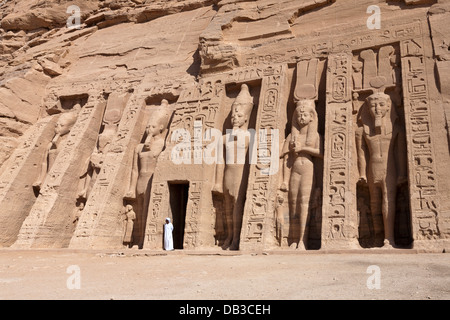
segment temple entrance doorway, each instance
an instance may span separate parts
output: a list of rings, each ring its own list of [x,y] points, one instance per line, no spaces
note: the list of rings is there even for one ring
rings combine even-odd
[[[185,224],[186,214],[189,192],[189,182],[169,182],[170,204],[172,215],[172,221],[174,228],[173,233],[174,249],[183,249],[184,237]]]

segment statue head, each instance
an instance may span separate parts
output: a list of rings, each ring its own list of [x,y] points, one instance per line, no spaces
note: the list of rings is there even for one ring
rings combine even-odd
[[[146,127],[146,131],[147,137],[154,137],[162,133],[167,127],[170,119],[169,104],[167,100],[163,99],[161,102],[161,106],[156,110],[152,114]]]
[[[232,114],[231,119],[233,128],[240,128],[247,124],[250,118],[253,107],[253,99],[249,92],[249,87],[244,83],[241,87],[241,91],[234,102],[232,106]]]
[[[293,115],[292,126],[292,132],[291,130],[292,139],[296,140],[297,137],[300,133],[300,129],[307,127],[307,136],[306,145],[311,146],[315,144],[317,136],[318,131],[318,118],[317,113],[315,109],[315,101],[310,99],[304,99],[296,102],[296,108]]]
[[[61,114],[57,122],[55,129],[55,133],[60,136],[62,136],[70,132],[70,131],[72,127],[75,123],[78,115],[78,111],[70,111],[72,112],[68,112]]]
[[[317,121],[317,114],[315,108],[315,104],[314,100],[304,99],[306,100],[301,100],[296,103],[296,108],[294,114],[294,119],[300,128],[310,124],[311,122],[316,121]]]
[[[380,128],[382,125],[382,120],[385,116],[390,114],[392,103],[390,96],[384,93],[379,92],[373,94],[367,98],[367,101],[370,113],[372,117],[375,121],[375,127]]]

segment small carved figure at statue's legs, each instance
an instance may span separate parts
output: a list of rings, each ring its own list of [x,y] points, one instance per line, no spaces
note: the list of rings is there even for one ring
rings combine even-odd
[[[278,193],[280,194],[277,194],[276,203],[275,215],[276,231],[276,239],[278,239],[280,247],[282,244],[283,239],[284,235],[283,233],[284,221],[284,217],[283,206],[284,198],[282,193]]]

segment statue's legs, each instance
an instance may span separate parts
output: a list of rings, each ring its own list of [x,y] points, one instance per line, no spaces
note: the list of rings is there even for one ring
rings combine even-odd
[[[224,210],[225,218],[226,232],[227,236],[224,242],[223,246],[224,250],[230,246],[233,239],[233,217],[234,197],[229,194],[229,192],[225,191],[224,194]]]
[[[141,240],[142,238],[143,240],[143,220],[144,212],[145,194],[138,194],[136,198],[136,209],[135,207],[136,216],[133,233],[132,240],[133,238],[133,244],[131,245],[136,245],[140,246]]]
[[[307,242],[309,234],[308,232],[309,218],[309,205],[314,179],[314,167],[312,161],[303,160],[295,162],[291,175],[289,186],[290,189],[289,194],[289,204],[291,215],[295,217],[299,215],[300,221],[298,249],[306,249]]]
[[[291,219],[296,218],[297,218],[298,214],[297,207],[297,203],[300,186],[300,182],[301,176],[297,173],[292,171],[291,176],[289,182],[289,192],[288,196],[289,210]]]
[[[396,181],[388,181],[393,179],[386,178],[386,182],[383,186],[383,207],[382,211],[383,215],[383,219],[385,234],[384,232],[385,246],[390,247],[395,246],[394,229],[395,223],[396,201]]]
[[[245,203],[245,191],[241,189],[236,198],[236,202],[234,203],[233,210],[233,236],[232,243],[230,247],[230,250],[239,250],[240,236],[242,225],[243,215]]]
[[[374,234],[376,238],[384,236],[383,229],[384,231],[384,224],[382,216],[382,205],[383,201],[382,190],[379,186],[369,181],[370,204],[370,208],[372,217],[373,224]]]
[[[299,193],[300,203],[300,234],[299,249],[306,249],[309,235],[309,219],[310,221],[309,208],[310,201],[313,185],[313,176],[314,170],[312,162],[306,162],[303,167]]]
[[[39,190],[44,182],[48,172],[51,168],[56,158],[56,149],[51,149],[45,153],[45,156],[43,161],[41,165],[39,177],[38,178],[32,186],[38,190]]]

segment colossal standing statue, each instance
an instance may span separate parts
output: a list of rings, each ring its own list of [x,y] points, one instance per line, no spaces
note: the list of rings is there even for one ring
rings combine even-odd
[[[145,141],[137,146],[134,155],[129,190],[124,198],[128,200],[136,201],[136,212],[135,233],[134,240],[139,239],[139,245],[142,245],[145,229],[145,225],[150,194],[151,179],[155,170],[157,160],[164,148],[169,125],[170,115],[168,101],[164,99],[161,103],[161,106],[151,115],[145,131]]]
[[[315,108],[315,104],[314,100],[305,99],[297,102],[293,116],[291,133],[287,138],[285,142],[284,151],[282,156],[286,158],[290,156],[293,158],[293,164],[289,176],[285,175],[283,178],[282,190],[288,190],[289,208],[291,218],[298,217],[300,221],[298,249],[303,250],[307,249],[309,214],[309,204],[314,184],[314,166],[313,157],[322,157],[320,136],[317,130],[318,126],[318,117]],[[289,171],[284,170],[285,173]]]
[[[389,95],[379,92],[369,96],[360,111],[358,121],[360,126],[356,134],[356,141],[360,182],[368,184],[370,195],[370,209],[374,218],[381,213],[383,218],[384,230],[384,247],[391,247],[395,245],[394,238],[394,222],[395,216],[397,187],[407,182],[406,153],[406,142],[404,130],[400,123],[396,112]],[[375,226],[375,230],[383,230],[383,226]]]
[[[86,201],[89,196],[90,191],[94,184],[103,164],[104,159],[118,130],[119,123],[122,117],[123,110],[128,99],[128,94],[122,94],[117,92],[113,92],[109,96],[104,116],[102,122],[102,129],[97,140],[97,144],[95,149],[86,163],[81,178],[83,180],[82,189],[78,194],[78,198],[81,200]]]
[[[72,127],[75,123],[78,117],[78,113],[81,108],[80,104],[76,104],[72,111],[64,113],[60,115],[55,128],[55,134],[52,140],[48,145],[45,152],[44,158],[42,162],[40,170],[40,174],[38,178],[33,185],[33,188],[39,191],[41,186],[44,181],[54,162],[59,151],[59,146],[62,142],[62,138],[69,133]]]
[[[223,136],[223,144],[225,148],[227,163],[221,163],[217,164],[216,177],[216,183],[213,192],[223,194],[227,236],[223,245],[223,249],[238,250],[239,248],[240,235],[242,224],[242,220],[245,203],[247,184],[245,170],[248,165],[244,159],[236,159],[238,155],[246,155],[249,147],[249,139],[247,134],[250,118],[254,104],[247,85],[243,84],[240,92],[232,106],[232,110],[231,119],[233,127],[233,134]],[[239,138],[235,137],[245,137],[245,143],[239,143]],[[228,154],[233,150],[234,154]],[[233,161],[229,161],[232,157]]]

